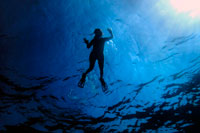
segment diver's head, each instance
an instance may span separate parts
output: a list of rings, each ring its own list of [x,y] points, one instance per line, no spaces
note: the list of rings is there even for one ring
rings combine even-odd
[[[101,37],[103,34],[101,30],[101,29],[98,28],[94,30],[94,33],[96,37]]]

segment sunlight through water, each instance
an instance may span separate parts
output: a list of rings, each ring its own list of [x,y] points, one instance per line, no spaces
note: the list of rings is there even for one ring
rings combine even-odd
[[[0,36],[0,133],[9,132],[80,133],[106,133],[115,132],[120,133],[161,132],[189,132],[200,131],[200,58],[200,10],[198,0],[83,0],[31,0],[18,1],[12,0],[0,0]],[[92,71],[86,77],[84,73],[89,69],[91,60],[96,62]],[[96,39],[94,31],[98,31],[105,40],[92,40]],[[106,29],[111,28],[114,38],[103,45],[101,43],[110,38],[111,31]],[[104,81],[100,77],[100,72],[99,65],[102,69],[102,64],[104,67]],[[88,43],[93,45],[88,49]],[[93,46],[99,48],[94,51]],[[81,86],[77,85],[81,80]],[[95,57],[91,57],[94,53]]]
[[[198,0],[170,0],[171,5],[175,8],[177,12],[182,13],[186,13],[193,18],[200,17],[200,1]]]

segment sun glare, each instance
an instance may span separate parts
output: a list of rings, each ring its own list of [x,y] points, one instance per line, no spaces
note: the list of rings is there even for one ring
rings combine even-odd
[[[200,0],[170,0],[171,5],[178,11],[176,12],[183,13],[188,13],[191,17],[195,18],[193,17],[199,17],[200,15]]]

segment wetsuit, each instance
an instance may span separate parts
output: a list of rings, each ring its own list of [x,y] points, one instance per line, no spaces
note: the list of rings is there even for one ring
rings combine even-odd
[[[100,70],[100,78],[103,78],[103,74],[104,60],[104,54],[103,54],[105,42],[111,39],[112,38],[105,38],[99,37],[101,38],[94,37],[94,38],[88,45],[87,43],[87,48],[90,48],[93,44],[93,49],[91,53],[90,52],[89,62],[90,60],[90,65],[88,69],[85,74],[89,73],[94,67],[96,60],[98,60],[98,62]]]
[[[112,32],[111,30],[107,30],[110,32],[111,36],[111,37],[104,38],[100,37],[102,36],[102,32],[101,31],[97,29],[97,31],[95,35],[95,36],[90,43],[85,39],[84,40],[87,45],[88,50],[92,45],[93,47],[93,49],[91,53],[90,52],[89,60],[90,64],[89,67],[85,73],[84,72],[80,81],[79,80],[78,86],[82,88],[84,87],[86,75],[91,71],[93,70],[96,60],[98,60],[98,62],[100,70],[100,80],[102,84],[104,89],[103,90],[104,92],[107,88],[107,86],[103,78],[104,59],[104,54],[103,54],[105,42],[113,38]]]

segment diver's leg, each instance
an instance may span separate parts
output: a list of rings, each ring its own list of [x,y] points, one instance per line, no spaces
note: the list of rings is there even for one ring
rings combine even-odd
[[[96,59],[94,55],[92,54],[91,54],[89,59],[90,63],[90,65],[86,72],[82,74],[82,77],[78,84],[79,87],[83,88],[84,86],[85,81],[87,73],[88,74],[91,70],[92,72],[92,70],[94,67]]]
[[[91,54],[89,59],[90,65],[86,72],[82,74],[86,76],[87,74],[93,70],[95,64],[96,58],[93,54]]]
[[[102,89],[104,93],[105,92],[106,92],[108,88],[108,87],[106,83],[103,78],[103,74],[104,64],[104,58],[102,55],[102,57],[98,59],[98,62],[100,70],[100,80],[103,87]]]
[[[104,57],[100,57],[102,58],[98,59],[98,61],[100,72],[100,79],[103,79],[103,75],[104,65]]]

